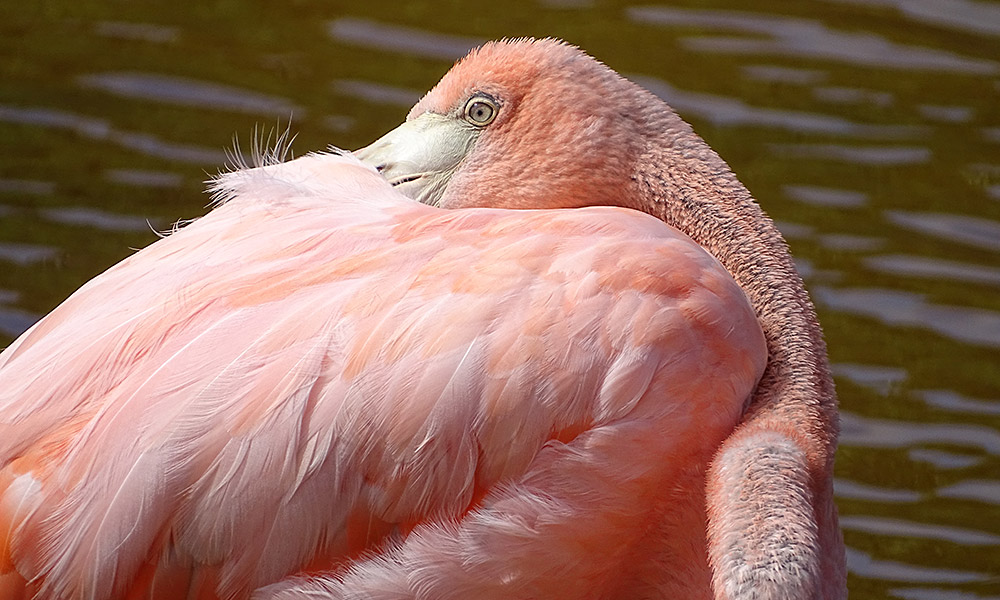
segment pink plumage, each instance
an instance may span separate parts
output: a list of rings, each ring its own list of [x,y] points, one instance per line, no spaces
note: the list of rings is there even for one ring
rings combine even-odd
[[[1,439],[9,561],[45,598],[121,598],[146,562],[170,572],[210,569],[219,598],[238,598],[322,559],[334,563],[351,555],[350,518],[359,511],[394,531],[480,511],[487,520],[505,504],[525,501],[510,486],[530,475],[542,491],[560,478],[553,465],[566,461],[599,480],[603,469],[621,486],[658,481],[674,470],[672,456],[711,451],[734,424],[765,363],[762,335],[744,294],[715,260],[680,233],[641,213],[612,208],[524,213],[482,209],[449,211],[424,206],[398,195],[375,173],[348,156],[315,155],[277,166],[225,175],[218,185],[229,199],[223,206],[96,278],[6,351],[0,377],[4,434]],[[579,498],[578,514],[645,510],[636,489],[614,505]],[[624,453],[631,458],[611,464],[593,463],[604,453]],[[643,276],[643,272],[683,273],[674,281]],[[597,538],[601,521],[576,521]],[[725,380],[711,375],[720,366],[730,373]]]
[[[575,49],[549,40],[492,44],[460,63],[409,115],[422,134],[463,153],[460,160],[413,177],[385,158],[385,141],[360,154],[382,174],[349,155],[323,154],[223,175],[216,184],[223,204],[86,284],[0,355],[0,599],[96,600],[182,597],[231,600],[254,598],[524,598],[741,597],[743,586],[771,580],[788,589],[809,589],[819,575],[815,547],[839,544],[824,513],[835,424],[823,423],[830,399],[810,400],[788,362],[803,349],[817,360],[803,386],[828,384],[818,327],[776,230],[747,198],[746,218],[730,218],[726,203],[747,193],[709,149],[660,102]],[[788,543],[801,562],[771,570],[766,554],[780,519],[747,519],[745,451],[764,439],[777,467],[763,466],[755,480],[779,483],[759,498],[796,518]],[[707,226],[671,216],[667,202],[677,190],[723,207]],[[747,269],[725,248],[751,233],[764,239]],[[546,135],[572,144],[527,168],[513,149],[535,156]],[[691,143],[668,170],[648,149],[668,151]],[[784,481],[805,486],[785,512],[780,497]],[[756,261],[774,256],[773,273],[748,282]],[[624,108],[637,104],[655,108],[635,121]],[[803,430],[778,424],[776,414],[810,425]],[[759,539],[764,558],[742,557]],[[430,200],[444,208],[416,203],[399,191]],[[781,302],[761,300],[761,286]]]

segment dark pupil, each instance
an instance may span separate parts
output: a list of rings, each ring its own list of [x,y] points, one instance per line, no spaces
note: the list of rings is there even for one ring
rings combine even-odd
[[[475,121],[486,121],[491,115],[492,109],[486,104],[481,102],[473,103],[472,112],[472,116]]]

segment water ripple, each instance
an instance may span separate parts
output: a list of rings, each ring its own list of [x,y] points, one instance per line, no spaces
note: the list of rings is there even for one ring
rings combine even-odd
[[[837,377],[846,379],[859,386],[875,390],[882,395],[887,395],[893,387],[905,381],[908,377],[908,372],[902,368],[852,363],[838,363],[831,363],[831,371]]]
[[[741,68],[741,72],[745,78],[760,81],[806,85],[823,81],[827,75],[824,71],[771,65],[748,65]]]
[[[868,104],[881,107],[893,105],[894,99],[892,94],[888,92],[869,90],[839,86],[825,86],[812,89],[813,97],[821,101],[838,104]]]
[[[42,211],[43,216],[52,221],[64,224],[78,226],[85,226],[110,231],[152,231],[156,228],[151,223],[149,219],[137,216],[116,214],[96,209],[83,207],[66,207],[49,209]]]
[[[956,590],[952,589],[934,588],[896,588],[888,590],[892,596],[906,600],[1000,600],[1000,596],[993,595],[987,596],[982,596],[976,593]]]
[[[334,40],[343,43],[386,51],[399,52],[415,56],[453,61],[467,54],[469,50],[482,44],[485,40],[471,37],[434,33],[420,29],[387,24],[365,19],[345,17],[328,22],[327,32]]]
[[[99,35],[112,38],[161,43],[168,43],[176,41],[179,36],[180,30],[175,27],[144,23],[109,21],[102,21],[94,24],[94,31]]]
[[[562,9],[583,9],[592,7],[594,3],[593,0],[539,0],[540,4],[549,8]]]
[[[352,117],[345,115],[328,115],[323,117],[322,122],[323,126],[330,130],[338,133],[342,133],[350,130],[356,125],[356,120]]]
[[[936,408],[955,412],[991,416],[1000,416],[1000,400],[989,400],[971,399],[951,390],[939,389],[935,390],[920,390],[913,392],[926,403]]]
[[[35,195],[50,195],[55,192],[56,186],[54,182],[34,180],[16,179],[0,179],[0,193],[17,193]]]
[[[0,333],[12,338],[18,337],[40,319],[42,315],[20,309],[7,307],[0,305]]]
[[[137,169],[110,169],[104,172],[105,178],[116,183],[140,187],[157,188],[173,188],[180,187],[183,182],[183,178],[180,174],[162,171]]]
[[[288,117],[293,114],[300,116],[304,113],[303,109],[287,99],[232,86],[182,77],[138,72],[109,72],[81,76],[76,79],[82,87],[100,90],[123,97],[215,110],[227,110],[244,113],[283,117]]]
[[[415,104],[422,96],[422,91],[394,86],[375,82],[351,79],[334,80],[332,87],[336,93],[361,99],[369,103],[393,105],[409,108]]]
[[[116,130],[106,121],[99,119],[77,115],[66,111],[44,108],[29,108],[0,105],[0,121],[28,125],[70,130],[83,137],[102,142],[110,142],[146,155],[171,160],[203,165],[207,164],[214,165],[225,163],[225,152],[198,146],[165,142],[154,135]]]
[[[10,242],[0,242],[0,261],[5,261],[16,264],[21,266],[25,266],[45,261],[54,258],[58,253],[57,247],[37,244],[29,244]]]
[[[16,308],[11,308],[3,305],[13,302],[17,302],[21,297],[21,293],[14,290],[7,290],[0,288],[0,333],[9,337],[15,338],[23,333],[37,321],[42,317],[40,315]]]
[[[898,421],[865,417],[842,410],[840,416],[841,423],[840,442],[845,445],[866,448],[907,448],[921,444],[945,444],[969,448],[976,448],[995,456],[1000,456],[1000,434],[995,429],[985,426],[966,424],[930,423]]]
[[[860,515],[847,515],[840,518],[840,525],[843,529],[861,531],[871,534],[945,541],[972,546],[995,545],[1000,545],[1000,536],[984,532],[941,525],[918,523],[904,520]]]
[[[961,106],[923,105],[919,105],[917,108],[920,114],[927,119],[948,123],[964,123],[969,121],[974,117],[974,112],[972,108]]]
[[[937,27],[949,27],[960,31],[1000,36],[1000,5],[992,4],[988,2],[969,0],[825,0],[836,2],[849,3],[875,7],[893,7],[910,19]]]
[[[920,134],[924,129],[912,126],[876,125],[859,124],[840,117],[797,111],[755,107],[735,98],[705,93],[681,90],[660,79],[643,75],[629,74],[629,79],[642,86],[662,99],[684,116],[693,115],[706,120],[718,126],[739,126],[744,125],[776,128],[802,133],[818,133],[887,139],[909,138]]]
[[[913,462],[925,462],[935,466],[937,469],[962,469],[971,467],[981,463],[983,458],[965,454],[961,454],[939,450],[922,448],[915,448],[908,451],[907,455]]]
[[[958,243],[994,251],[1000,252],[1000,222],[974,216],[945,213],[891,210],[884,213],[885,217],[895,225]]]
[[[875,318],[890,326],[911,326],[924,328],[961,342],[1000,348],[1000,313],[984,309],[934,304],[927,302],[923,294],[880,288],[836,288],[817,286],[812,291],[816,300],[831,309],[852,314]]]
[[[805,185],[783,185],[782,190],[786,196],[796,201],[815,206],[838,208],[854,208],[864,206],[867,202],[867,194],[856,191]]]
[[[950,280],[989,285],[1000,286],[1000,267],[992,267],[919,256],[901,255],[881,255],[864,258],[863,262],[866,267],[873,270],[906,277],[919,277],[940,280]]]
[[[824,234],[817,237],[817,240],[823,247],[835,250],[850,252],[867,252],[875,250],[884,245],[885,240],[881,238],[851,234]]]
[[[0,105],[0,121],[18,124],[31,125],[71,130],[82,136],[98,140],[108,139],[112,131],[111,125],[105,120],[78,115],[64,111],[44,108],[19,107]]]
[[[806,239],[812,237],[815,232],[814,226],[798,223],[785,221],[775,220],[774,223],[784,237],[788,239]]]
[[[803,258],[793,258],[796,270],[803,280],[808,280],[816,274],[816,270],[813,262]]]
[[[994,480],[966,480],[955,484],[941,488],[937,490],[937,495],[942,497],[977,501],[993,505],[1000,505],[1000,481]]]
[[[886,503],[914,503],[921,499],[921,494],[915,491],[906,489],[889,489],[840,478],[836,478],[834,482],[834,493],[837,498],[853,499]]]
[[[924,147],[904,146],[849,146],[833,144],[768,144],[769,148],[779,156],[791,158],[817,159],[880,166],[895,166],[919,164],[928,162],[932,156],[932,151]]]
[[[831,29],[818,20],[733,11],[686,9],[652,6],[628,8],[628,16],[638,22],[656,25],[707,28],[750,34],[754,37],[726,37],[722,36],[682,38],[681,43],[689,49],[699,52],[709,52],[780,55],[839,61],[859,66],[949,72],[978,75],[991,75],[1000,71],[1000,65],[990,60],[970,58],[941,50],[895,43],[879,35],[865,32],[846,32]],[[772,39],[760,39],[761,34]]]
[[[198,164],[225,164],[226,154],[220,150],[214,150],[194,145],[165,142],[156,136],[149,134],[121,131],[123,132],[113,132],[109,139],[123,147],[146,155],[169,160]]]
[[[893,561],[877,559],[866,553],[848,546],[846,550],[848,571],[856,576],[912,583],[968,583],[988,580],[990,576],[980,573],[941,568],[924,567]]]

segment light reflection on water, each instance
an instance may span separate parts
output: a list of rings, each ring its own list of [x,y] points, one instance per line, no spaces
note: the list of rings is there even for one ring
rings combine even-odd
[[[786,130],[803,133],[822,133],[834,135],[888,139],[910,138],[920,133],[921,129],[908,126],[878,125],[867,125],[855,123],[842,118],[819,114],[750,106],[737,99],[709,94],[680,90],[662,80],[642,75],[632,75],[628,77],[661,98],[677,111],[689,118],[698,117],[718,126],[748,126]]]
[[[719,1],[719,9],[636,6],[619,9],[566,0],[519,4],[480,21],[438,10],[335,10],[305,1],[311,10],[287,11],[257,37],[206,36],[195,19],[135,10],[75,18],[92,45],[77,57],[38,55],[35,71],[0,53],[5,81],[0,97],[0,333],[11,339],[82,282],[153,237],[149,230],[201,212],[207,198],[193,194],[184,206],[160,207],[160,199],[181,196],[226,162],[221,144],[207,143],[203,131],[245,134],[256,120],[294,117],[297,154],[334,144],[353,148],[373,139],[401,117],[452,61],[485,39],[520,33],[565,36],[664,98],[721,152],[773,216],[787,239],[822,315],[844,410],[836,492],[844,519],[852,586],[880,597],[956,600],[989,598],[986,583],[1000,576],[1000,386],[996,353],[1000,345],[1000,109],[1000,5],[979,0],[823,0],[793,8]],[[71,272],[57,293],[36,273]],[[95,237],[116,250],[85,257]],[[51,29],[46,45],[59,46],[61,30]],[[234,29],[226,13],[215,29]],[[47,31],[47,21],[20,31]]]
[[[329,36],[338,42],[386,51],[404,53],[409,55],[442,60],[451,62],[465,55],[468,51],[484,42],[485,38],[459,36],[436,33],[416,28],[397,26],[370,20],[345,17],[330,22],[327,29]]]
[[[226,110],[284,117],[294,114],[302,115],[305,110],[287,99],[263,94],[231,86],[179,77],[148,73],[126,72],[87,74],[76,79],[82,87],[103,91],[123,97],[191,106],[214,110]]]
[[[938,489],[937,494],[942,497],[971,500],[994,505],[1000,505],[1000,483],[996,480],[968,480]]]
[[[923,448],[911,448],[907,453],[908,457],[913,461],[930,463],[939,470],[962,469],[974,466],[982,462],[980,458],[973,456],[938,450]]]
[[[26,330],[40,318],[40,314],[8,306],[20,301],[21,297],[20,292],[0,288],[0,334],[13,338]],[[0,244],[0,260],[4,260],[3,249],[4,244]]]
[[[58,248],[54,247],[37,244],[29,244],[9,242],[0,242],[0,261],[4,261],[22,266],[26,266],[52,259],[58,254]]]
[[[962,123],[970,121],[973,117],[973,112],[971,108],[962,106],[921,105],[917,107],[921,115],[929,119],[938,121],[954,123]]]
[[[13,338],[25,331],[39,319],[43,316],[38,313],[31,312],[16,308],[7,307],[0,304],[0,333],[9,337]]]
[[[841,442],[847,445],[870,448],[906,448],[923,444],[944,444],[981,451],[993,456],[1000,456],[1000,432],[991,427],[978,425],[910,422],[868,418],[842,410],[841,419]]]
[[[866,252],[878,249],[884,245],[885,239],[869,236],[865,236],[850,234],[837,233],[835,234],[825,234],[817,236],[817,240],[822,247],[845,252]]]
[[[360,99],[372,103],[400,106],[408,109],[419,100],[423,93],[422,91],[361,80],[338,80],[333,83],[332,88],[336,93]]]
[[[943,213],[927,213],[896,210],[885,212],[886,218],[895,225],[962,244],[1000,252],[1000,222],[974,216]]]
[[[786,185],[781,188],[787,196],[802,203],[817,206],[835,208],[855,208],[863,206],[867,203],[867,196],[864,192],[802,185]]]
[[[908,374],[906,370],[901,368],[851,363],[831,363],[831,369],[836,377],[844,379],[861,386],[870,388],[882,395],[887,395],[892,387],[906,381]]]
[[[149,219],[136,216],[115,214],[95,209],[79,207],[51,208],[41,212],[43,218],[63,224],[88,227],[108,231],[143,231],[155,229]]]
[[[177,41],[180,32],[178,28],[151,24],[114,21],[102,21],[94,24],[94,32],[98,35],[111,38],[159,43],[167,43]]]
[[[921,499],[921,494],[912,490],[900,489],[889,489],[843,479],[835,479],[835,497],[839,499],[855,499],[883,503],[915,503]]]
[[[1000,545],[1000,536],[976,531],[938,525],[929,525],[896,519],[862,516],[844,516],[841,520],[841,527],[845,530],[855,530],[880,535],[948,541],[957,544],[976,546]]]
[[[889,591],[890,596],[894,598],[899,598],[903,600],[1000,600],[1000,596],[996,595],[985,596],[957,591],[953,589],[935,588],[894,588]]]
[[[180,187],[184,180],[182,175],[172,172],[137,169],[110,169],[104,173],[104,177],[110,181],[123,184],[141,187],[164,188],[173,188]]]
[[[820,82],[826,79],[827,75],[824,71],[772,65],[755,64],[742,67],[741,72],[745,78],[768,82],[777,82],[803,85]]]
[[[863,577],[868,577],[897,582],[913,583],[954,584],[984,581],[989,579],[991,575],[955,569],[920,567],[893,561],[876,559],[867,553],[848,547],[847,552],[847,564],[850,572]]]
[[[917,256],[899,255],[880,255],[866,258],[863,262],[865,266],[873,270],[885,272],[907,277],[916,277],[943,280],[950,280],[987,285],[1000,286],[1000,268],[981,265],[977,265]]]
[[[969,398],[950,390],[942,389],[934,390],[919,390],[914,392],[915,396],[923,399],[925,403],[938,409],[961,413],[967,413],[985,416],[1000,416],[1000,399],[994,400],[986,400]]]
[[[823,286],[813,286],[812,291],[817,302],[837,311],[875,318],[890,326],[907,326],[924,328],[961,342],[1000,348],[1000,312],[975,308],[942,305],[928,302],[923,294],[880,288],[834,288]]]
[[[15,179],[0,179],[0,193],[10,193],[32,195],[51,195],[55,190],[55,183],[50,181],[46,181]],[[1,211],[0,216],[4,216]]]
[[[929,148],[909,146],[852,146],[833,144],[769,144],[769,148],[776,156],[786,159],[816,159],[876,166],[895,166],[919,164],[929,162],[933,155]]]
[[[850,3],[878,7],[894,7],[907,18],[938,27],[948,27],[963,32],[972,32],[1000,36],[1000,6],[979,0],[824,0],[828,2]]]
[[[871,90],[839,86],[825,86],[812,89],[812,96],[816,99],[827,103],[844,104],[868,104],[881,107],[891,106],[894,102],[894,97],[890,93]]]
[[[154,135],[144,133],[116,130],[107,121],[79,115],[66,111],[44,108],[20,107],[0,105],[0,122],[70,130],[79,135],[94,141],[106,141],[149,156],[173,161],[188,162],[196,164],[221,164],[225,158],[224,152],[191,144],[181,144],[166,142]]]
[[[923,47],[894,43],[877,34],[840,31],[829,27],[817,20],[764,15],[748,12],[680,9],[648,6],[629,9],[628,14],[637,21],[653,25],[695,27],[741,32],[753,36],[742,38],[721,36],[703,37],[684,37],[679,40],[681,44],[695,51],[746,54],[780,55],[840,61],[859,66],[929,71],[940,71],[982,75],[996,74],[1000,66],[992,61],[964,57],[950,52]],[[760,39],[761,34],[772,39]]]

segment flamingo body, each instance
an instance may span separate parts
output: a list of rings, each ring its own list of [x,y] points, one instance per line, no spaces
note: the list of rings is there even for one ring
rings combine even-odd
[[[643,554],[645,520],[660,520],[672,501],[697,514],[706,462],[737,422],[768,360],[763,333],[748,299],[726,270],[690,238],[649,215],[623,208],[529,211],[432,208],[407,199],[351,156],[311,155],[291,162],[224,175],[218,185],[226,201],[202,218],[97,276],[0,355],[0,599],[103,600],[115,598],[247,598],[252,590],[296,574],[333,570],[348,581],[366,568],[370,582],[402,557],[420,555],[428,569],[442,569],[456,593],[471,593],[478,569],[510,584],[478,597],[609,597],[633,585],[620,573]],[[695,554],[704,591],[709,577],[703,541],[677,555]],[[677,525],[687,535],[704,536],[704,522],[696,518]],[[475,551],[452,549],[456,537],[474,541]],[[565,568],[571,555],[590,562]]]

